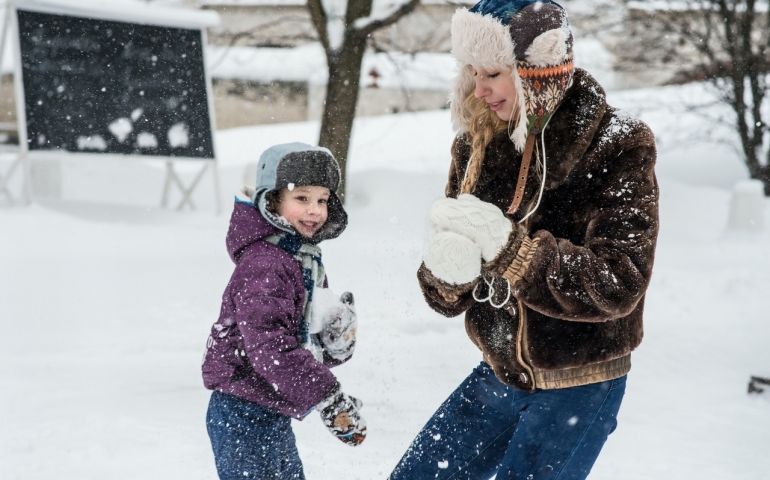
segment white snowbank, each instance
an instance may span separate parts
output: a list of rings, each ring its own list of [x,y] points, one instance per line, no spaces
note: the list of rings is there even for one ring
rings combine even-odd
[[[212,215],[212,181],[207,174],[193,197],[201,213],[180,213],[157,209],[165,171],[149,160],[106,161],[102,158],[62,163],[64,202],[40,201],[28,208],[0,208],[0,319],[5,327],[0,339],[0,426],[0,478],[32,480],[133,479],[201,480],[217,478],[204,422],[209,393],[201,386],[200,359],[232,268],[224,243],[228,217]],[[612,103],[649,121],[661,145],[657,170],[661,192],[661,228],[652,282],[645,301],[645,339],[635,354],[619,422],[591,474],[591,480],[765,480],[770,469],[770,399],[746,393],[750,375],[770,377],[770,295],[770,231],[736,239],[725,236],[732,183],[746,178],[746,170],[731,150],[681,141],[677,128],[703,129],[703,116],[672,116],[664,105],[704,90],[674,87],[611,94]],[[359,327],[355,357],[335,372],[347,392],[361,399],[370,434],[363,445],[353,450],[330,436],[315,414],[293,425],[308,479],[385,479],[426,419],[482,358],[466,335],[461,318],[445,319],[426,307],[414,275],[420,263],[425,213],[431,202],[443,195],[451,138],[448,111],[358,119],[354,128],[347,202],[350,225],[339,239],[321,244],[331,289],[355,293]],[[243,182],[244,165],[270,144],[294,140],[316,142],[318,123],[236,129],[216,133],[222,159],[223,199]],[[0,157],[0,169],[9,166],[8,157]],[[196,172],[179,173],[188,183]]]

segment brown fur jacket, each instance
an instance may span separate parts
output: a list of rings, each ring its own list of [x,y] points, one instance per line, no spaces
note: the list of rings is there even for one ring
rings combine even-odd
[[[426,300],[433,309],[449,318],[465,312],[466,331],[502,382],[524,390],[562,388],[618,378],[630,370],[630,354],[642,341],[644,295],[650,280],[659,225],[658,212],[659,191],[654,172],[656,151],[653,134],[645,124],[607,105],[602,87],[583,70],[576,69],[572,86],[545,131],[547,170],[545,190],[539,207],[524,225],[516,225],[507,245],[496,259],[483,266],[484,277],[493,282],[495,304],[503,303],[507,295],[506,279],[511,284],[511,299],[500,309],[474,299],[469,287],[474,287],[477,298],[486,298],[490,290],[482,279],[461,287],[442,283],[423,264],[417,274]],[[504,212],[511,203],[521,159],[505,132],[499,132],[488,146],[474,195],[499,207]],[[455,139],[446,195],[455,198],[471,151],[467,133]],[[531,169],[521,210],[509,219],[517,222],[536,201],[540,181]]]

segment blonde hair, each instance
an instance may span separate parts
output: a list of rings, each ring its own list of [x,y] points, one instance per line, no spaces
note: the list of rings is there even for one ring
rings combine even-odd
[[[472,193],[480,175],[486,147],[491,141],[496,133],[503,130],[510,129],[510,121],[506,122],[499,118],[489,107],[486,101],[478,98],[472,92],[464,99],[463,106],[469,120],[468,132],[471,140],[471,154],[462,180],[460,193]],[[513,113],[517,111],[516,105],[514,105]]]

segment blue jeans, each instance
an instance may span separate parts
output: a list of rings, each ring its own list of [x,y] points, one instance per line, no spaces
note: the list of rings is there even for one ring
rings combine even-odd
[[[289,417],[283,415],[274,410],[234,396],[215,391],[211,395],[206,418],[208,431],[214,454],[217,471],[221,480],[266,479],[305,479]]]
[[[496,480],[510,479],[525,480],[579,480],[587,477],[607,438],[617,427],[616,417],[625,391],[626,377],[590,385],[553,390],[521,391],[500,382],[487,363],[482,362],[439,408],[415,439],[391,475],[389,480],[451,479],[486,480],[497,474]]]

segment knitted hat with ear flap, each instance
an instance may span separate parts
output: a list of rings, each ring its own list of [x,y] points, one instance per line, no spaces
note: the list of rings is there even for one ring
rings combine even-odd
[[[464,100],[475,89],[474,68],[482,68],[486,70],[512,69],[512,75],[519,97],[518,105],[519,111],[513,113],[513,121],[518,123],[510,138],[520,153],[524,151],[529,137],[540,133],[563,99],[567,89],[571,84],[574,68],[572,48],[573,39],[565,10],[552,0],[535,1],[529,0],[483,0],[468,10],[464,8],[457,10],[452,19],[451,33],[452,39],[452,52],[458,64],[458,75],[453,82],[450,98],[453,126],[460,134],[468,130],[470,115],[464,109]]]

